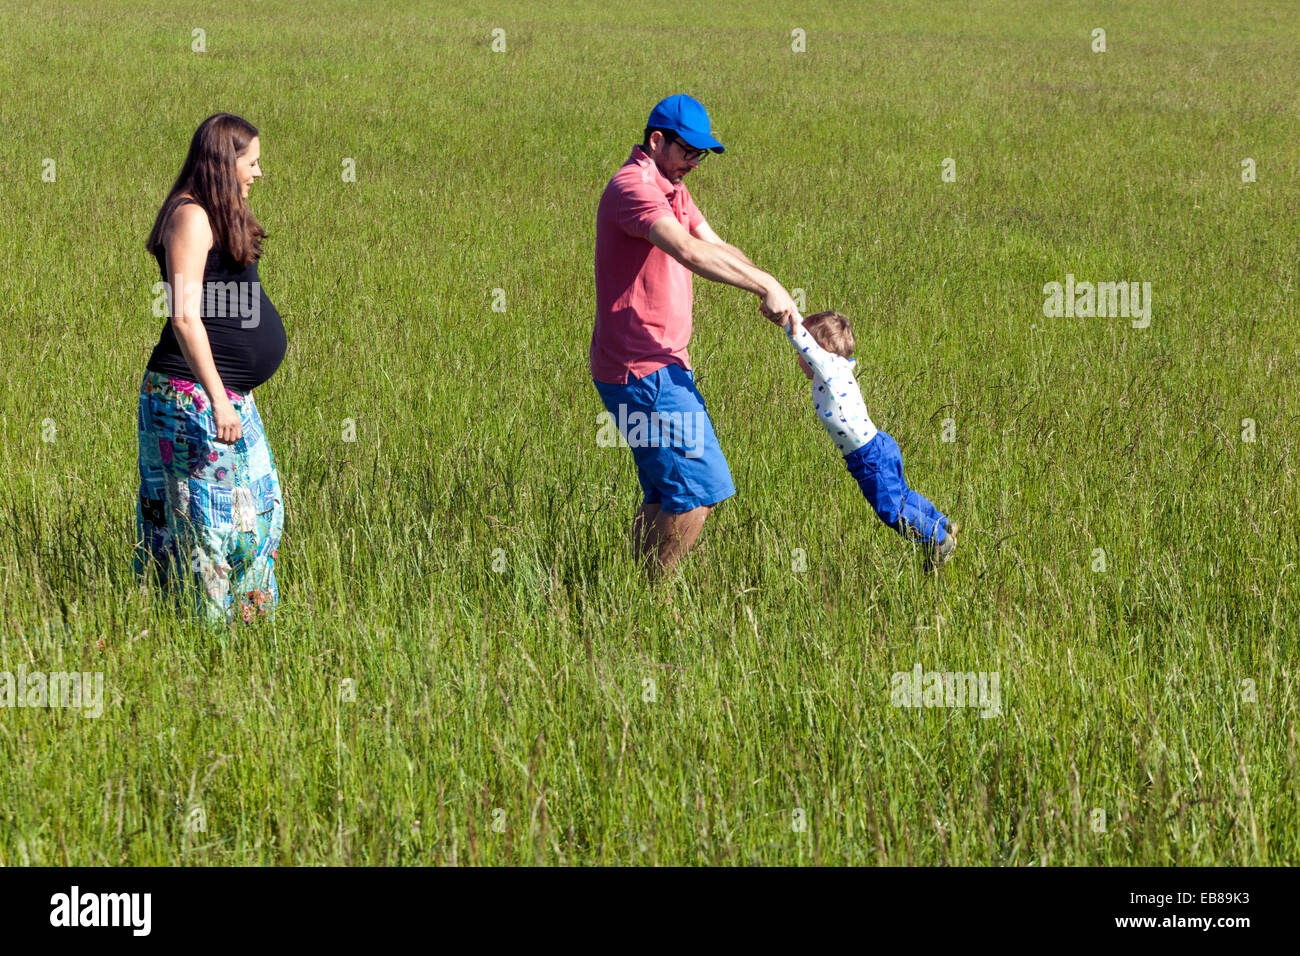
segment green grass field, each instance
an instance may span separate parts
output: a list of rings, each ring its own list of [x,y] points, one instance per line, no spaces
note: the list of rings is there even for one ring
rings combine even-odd
[[[909,3],[801,11],[785,3],[545,4],[298,4],[271,1],[198,14],[155,4],[5,3],[1,40],[0,271],[0,670],[103,672],[103,717],[50,708],[0,708],[0,864],[1294,864],[1300,861],[1297,652],[1300,182],[1300,20],[1292,3]],[[875,422],[899,440],[911,483],[963,524],[961,547],[939,577],[872,515],[817,422],[791,351],[748,294],[697,279],[692,360],[737,484],[668,594],[646,586],[624,541],[639,495],[629,452],[596,444],[599,400],[588,375],[595,204],[659,97],[685,90],[704,102],[727,149],[686,180],[712,226],[819,310],[836,308],[856,320],[859,380]],[[277,620],[212,637],[132,581],[139,380],[161,324],[150,312],[156,267],[142,243],[200,120],[224,109],[259,126],[265,175],[249,199],[270,234],[260,276],[288,327],[289,356],[257,397],[281,471],[287,510]],[[1044,317],[1044,284],[1077,280],[1150,282],[1152,319]],[[922,670],[998,673],[1002,711],[892,705],[892,674]]]

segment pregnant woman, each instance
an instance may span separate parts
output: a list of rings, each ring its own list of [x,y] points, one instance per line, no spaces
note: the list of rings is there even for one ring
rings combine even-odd
[[[138,410],[140,486],[137,507],[136,572],[145,575],[151,571],[210,622],[219,624],[236,615],[247,622],[271,613],[279,598],[273,568],[282,528],[283,510],[279,478],[252,392],[276,372],[286,352],[286,337],[280,316],[261,287],[257,266],[266,234],[247,205],[250,186],[261,176],[259,130],[240,117],[221,112],[206,119],[196,131],[182,169],[158,213],[145,247],[156,257],[169,298],[170,312],[141,383]]]

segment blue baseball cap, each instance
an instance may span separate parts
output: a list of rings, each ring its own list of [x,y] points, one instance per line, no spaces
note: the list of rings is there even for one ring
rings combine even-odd
[[[726,148],[712,136],[709,117],[703,105],[689,95],[677,94],[662,99],[651,111],[645,126],[671,130],[694,149],[707,149],[721,154]]]

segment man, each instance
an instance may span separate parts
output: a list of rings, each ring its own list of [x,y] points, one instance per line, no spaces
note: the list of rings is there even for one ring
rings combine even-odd
[[[595,265],[597,308],[589,358],[594,385],[632,450],[645,498],[631,524],[634,549],[651,574],[672,575],[680,558],[693,546],[710,511],[736,491],[694,377],[687,349],[692,327],[692,273],[757,294],[762,314],[783,327],[797,315],[790,295],[772,276],[756,267],[740,250],[719,238],[699,211],[682,179],[712,152],[722,153],[725,147],[713,137],[706,109],[691,97],[679,94],[662,100],[649,114],[642,142],[608,183],[597,209]]]

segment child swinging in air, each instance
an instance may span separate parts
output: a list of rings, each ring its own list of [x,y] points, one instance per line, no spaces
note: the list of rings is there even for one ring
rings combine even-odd
[[[798,361],[806,377],[812,380],[812,396],[817,417],[845,458],[845,464],[882,522],[906,537],[924,545],[927,566],[934,569],[944,564],[955,550],[957,525],[944,516],[928,499],[909,488],[904,478],[900,451],[894,439],[871,423],[853,370],[855,342],[850,323],[845,317],[833,311],[818,313],[786,326],[787,337],[799,352]]]

